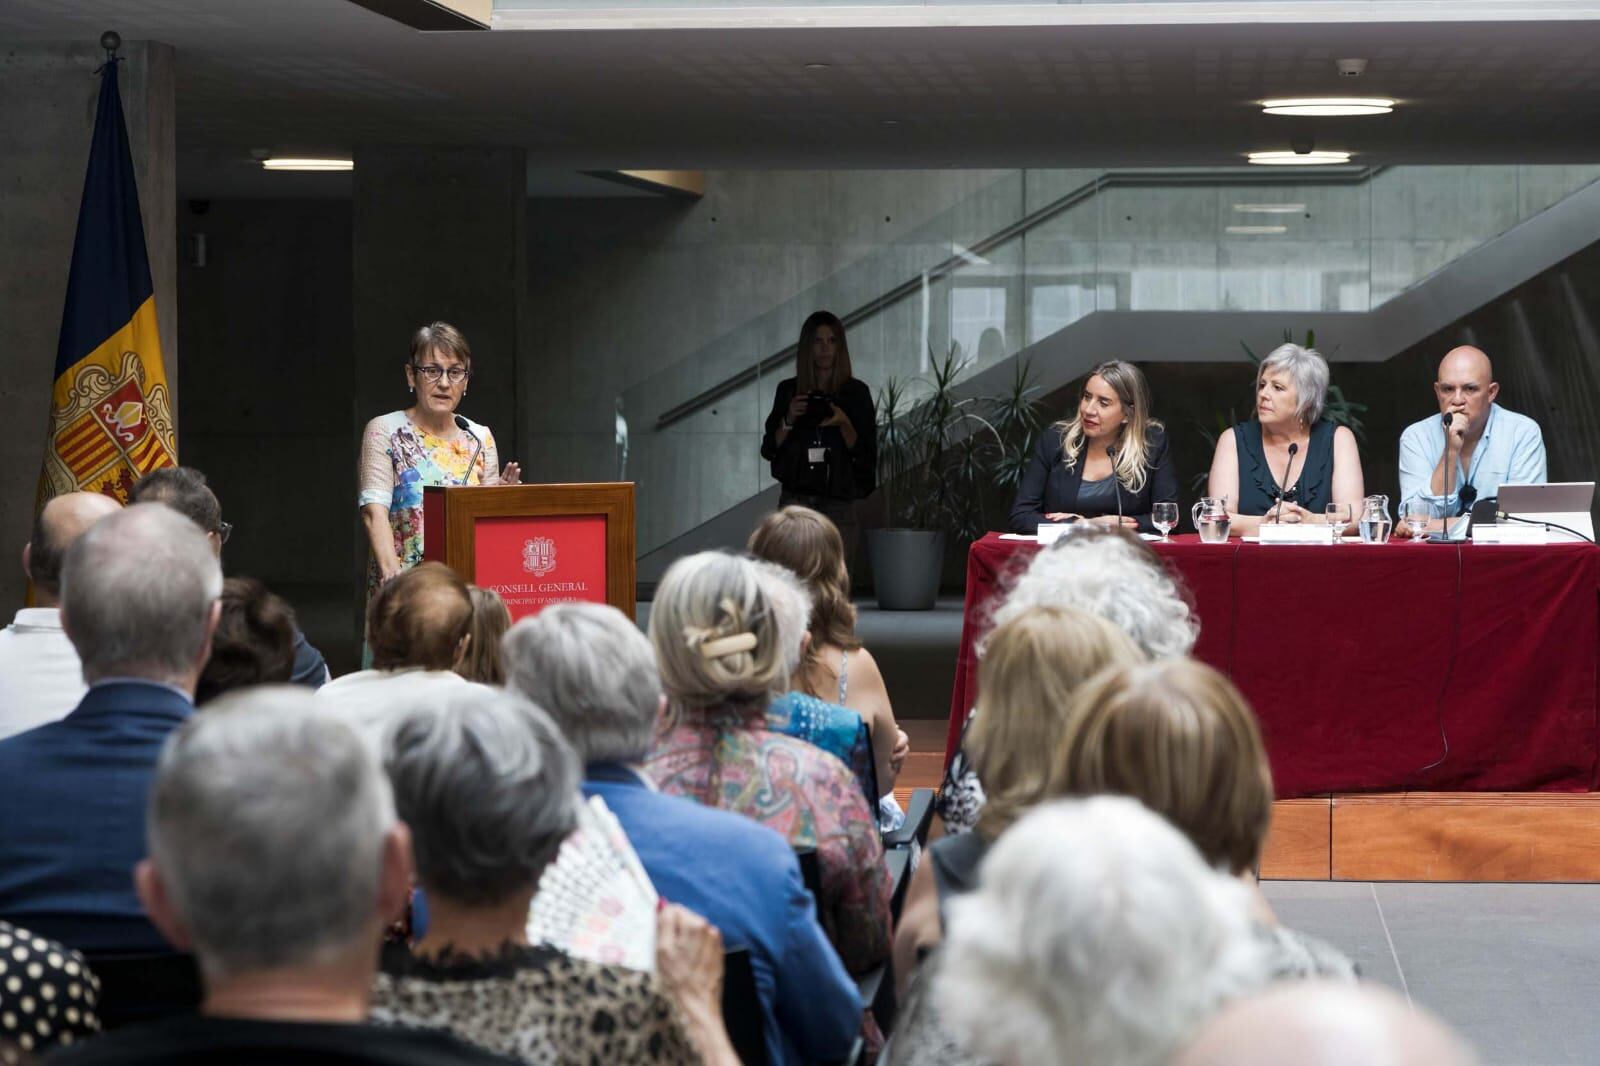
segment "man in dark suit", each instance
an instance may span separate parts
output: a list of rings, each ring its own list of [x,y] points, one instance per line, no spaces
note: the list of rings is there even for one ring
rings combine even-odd
[[[184,515],[201,528],[218,559],[233,527],[223,520],[220,504],[202,471],[189,467],[171,467],[152,471],[136,481],[130,494],[130,502],[162,503]],[[316,689],[328,680],[329,672],[324,656],[316,647],[310,644],[296,622],[294,633],[294,660],[289,681]]]
[[[98,521],[68,549],[61,570],[61,623],[80,658],[89,691],[67,717],[0,742],[0,917],[88,953],[130,953],[171,950],[145,917],[134,890],[132,870],[146,854],[145,808],[158,756],[168,734],[192,714],[194,686],[207,658],[218,615],[223,576],[203,532],[173,509],[145,504],[134,506]]]

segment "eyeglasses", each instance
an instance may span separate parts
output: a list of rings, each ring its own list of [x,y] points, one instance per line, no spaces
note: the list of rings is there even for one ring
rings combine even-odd
[[[440,366],[431,364],[425,365],[412,364],[413,370],[421,376],[427,383],[436,384],[444,377],[452,385],[459,384],[469,377],[470,373],[466,368],[459,366],[451,367],[447,370]]]
[[[220,521],[217,530],[214,531],[222,544],[226,544],[234,527],[231,523],[224,521]]]

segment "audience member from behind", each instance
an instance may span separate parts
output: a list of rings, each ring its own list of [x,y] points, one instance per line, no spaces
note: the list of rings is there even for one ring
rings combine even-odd
[[[1119,530],[1086,525],[1037,554],[1014,580],[990,620],[995,628],[1040,608],[1071,608],[1102,618],[1130,637],[1147,658],[1158,659],[1189,654],[1200,628],[1177,583],[1160,558],[1145,543]],[[941,785],[937,808],[948,834],[967,832],[976,824],[984,802],[983,787],[962,744]]]
[[[799,577],[811,595],[810,643],[790,683],[791,688],[813,698],[843,705],[859,714],[871,731],[878,784],[881,793],[891,798],[896,776],[910,750],[907,736],[897,725],[884,680],[872,655],[855,634],[856,612],[850,598],[850,582],[840,532],[827,517],[806,507],[792,505],[766,516],[749,538],[748,551],[760,558],[787,568]]]
[[[375,986],[371,1017],[376,1021],[448,1030],[485,1049],[529,1062],[699,1062],[699,1058],[657,976],[571,957],[549,945],[528,945],[527,916],[541,876],[577,823],[579,767],[572,751],[543,712],[518,695],[464,688],[432,706],[406,712],[388,736],[386,759],[400,817],[411,829],[418,879],[428,895],[430,925],[412,952],[392,948]],[[682,992],[684,1017],[703,1024],[694,1037],[715,1040],[722,1033],[718,981],[722,969],[719,944],[714,969]],[[716,932],[693,918],[711,938]]]
[[[138,953],[170,950],[145,917],[128,872],[145,854],[145,802],[162,743],[193,711],[192,698],[217,622],[223,575],[200,530],[164,506],[135,505],[93,524],[67,551],[61,574],[61,622],[80,659],[89,690],[68,717],[0,742],[0,779],[6,782],[5,814],[0,819],[0,915],[87,953]]]
[[[81,953],[36,936],[31,932],[0,920],[0,962],[5,979],[0,985],[0,1065],[17,1066],[30,1060],[26,1056],[72,1045],[100,1031],[97,1008],[101,986]]]
[[[411,1063],[483,1063],[504,1061],[441,1033],[400,1031],[364,1024],[383,928],[404,905],[410,874],[409,834],[396,822],[390,789],[375,758],[356,733],[295,686],[242,692],[219,701],[175,732],[163,752],[149,800],[150,856],[135,872],[140,895],[150,915],[174,945],[197,956],[205,991],[199,1013],[118,1030],[60,1055],[66,1064],[274,1062]]]
[[[194,521],[205,533],[219,559],[232,531],[232,525],[223,520],[220,504],[202,472],[191,467],[173,467],[159,469],[146,474],[135,482],[130,494],[130,502],[153,502],[166,504]],[[328,679],[329,671],[321,651],[310,645],[296,624],[294,631],[294,656],[290,681],[316,689]]]
[[[89,526],[121,508],[114,498],[98,493],[74,492],[52,498],[37,515],[29,543],[23,549],[22,564],[33,590],[35,606],[19,609],[12,624],[0,631],[0,739],[64,717],[78,704],[86,690],[80,659],[61,627],[59,611],[61,565],[67,549]]]
[[[938,945],[943,936],[943,916],[950,900],[975,888],[979,865],[998,836],[1028,809],[1048,798],[1053,754],[1062,735],[1074,691],[1103,668],[1145,661],[1145,656],[1128,636],[1111,624],[1079,610],[1044,607],[1012,619],[989,635],[980,667],[979,704],[965,747],[988,795],[974,832],[939,838],[930,845],[927,859],[914,873],[895,936],[895,973],[903,993],[924,955]],[[896,1059],[901,1059],[908,1019],[903,1016],[896,1037]]]
[[[952,902],[944,958],[933,991],[937,1008],[966,1046],[1002,1066],[1052,1062],[1121,1066],[1160,1066],[1224,1002],[1259,987],[1265,977],[1257,943],[1250,937],[1247,893],[1237,882],[1212,870],[1185,837],[1162,818],[1126,798],[1103,797],[1048,804],[1029,812],[1000,838],[984,862],[979,889]]]
[[[467,585],[448,567],[438,562],[426,562],[406,571],[379,587],[369,602],[367,629],[373,667],[340,677],[319,688],[318,695],[350,716],[374,739],[380,736],[400,705],[413,706],[431,696],[443,698],[470,683],[455,670],[465,659],[472,640],[473,603]]]
[[[285,601],[268,590],[264,584],[253,578],[237,577],[224,580],[219,623],[212,641],[211,654],[196,684],[196,705],[204,705],[228,692],[257,685],[289,683],[295,660],[296,629],[293,611]]]
[[[468,588],[472,604],[472,619],[470,627],[470,638],[465,656],[455,668],[466,679],[488,685],[499,686],[504,685],[505,677],[501,654],[501,641],[511,624],[510,612],[500,595],[492,589],[469,584]]]
[[[839,760],[807,743],[769,730],[765,722],[766,707],[788,684],[787,658],[777,620],[754,561],[720,552],[705,552],[679,559],[665,573],[652,608],[648,630],[669,703],[645,768],[664,792],[744,814],[783,833],[793,848],[815,848],[822,877],[817,909],[823,926],[850,971],[860,974],[883,961],[890,951],[889,881],[875,818],[849,770]]]
[[[1292,1061],[1296,1066],[1475,1066],[1478,1060],[1470,1048],[1433,1015],[1415,1008],[1395,992],[1374,984],[1347,985],[1324,982],[1300,982],[1281,985],[1229,1005],[1205,1024],[1187,1047],[1172,1060],[1171,1066],[1275,1066]]]
[[[1105,793],[1132,796],[1182,830],[1212,866],[1241,880],[1251,892],[1257,918],[1256,933],[1268,951],[1274,978],[1334,977],[1354,980],[1354,964],[1331,945],[1278,926],[1255,880],[1269,825],[1273,792],[1270,769],[1253,712],[1232,682],[1209,666],[1182,658],[1107,670],[1083,686],[1075,696],[1056,755],[1049,789],[1056,795],[1089,796]]]
[[[704,916],[719,929],[728,949],[748,949],[762,1006],[768,1058],[775,1066],[845,1060],[861,1024],[858,992],[817,921],[814,902],[803,883],[796,856],[783,836],[745,817],[658,792],[642,768],[665,700],[651,645],[630,619],[609,605],[574,603],[553,605],[513,626],[503,644],[509,686],[547,710],[585,763],[583,793],[601,797],[620,822],[658,894]]]
[[[879,819],[880,829],[895,829],[905,820],[897,805],[892,809],[890,824],[884,826],[870,734],[861,716],[846,707],[790,690],[778,696],[767,706],[766,723],[770,730],[805,741],[836,757],[850,769],[868,803]],[[809,641],[806,624],[812,608],[809,593],[790,570],[758,559],[754,563],[777,623],[779,643],[785,654],[785,676],[792,678],[798,670]]]

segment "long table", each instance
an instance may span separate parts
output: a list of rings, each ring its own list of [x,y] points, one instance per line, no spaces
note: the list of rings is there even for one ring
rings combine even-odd
[[[1249,699],[1261,723],[1280,798],[1355,791],[1592,791],[1600,786],[1600,550],[1589,544],[1526,546],[1393,542],[1383,545],[1262,546],[1233,540],[1214,546],[1189,535],[1152,545],[1188,591],[1202,628],[1194,655],[1229,675]],[[1004,540],[992,533],[970,546],[964,620],[947,737],[946,760],[954,756],[968,711],[978,698],[975,646],[1010,580],[1041,549],[1030,541]]]

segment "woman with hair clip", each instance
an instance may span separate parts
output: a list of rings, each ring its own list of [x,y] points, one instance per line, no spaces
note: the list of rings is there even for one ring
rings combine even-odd
[[[1178,485],[1164,428],[1151,414],[1150,391],[1143,373],[1131,363],[1115,360],[1097,365],[1084,384],[1075,417],[1054,424],[1041,434],[1019,484],[1010,517],[1012,531],[1031,534],[1040,523],[1088,520],[1154,532],[1151,516],[1154,503],[1177,499]]]
[[[770,461],[772,477],[782,485],[779,507],[800,504],[825,514],[841,533],[847,560],[853,556],[860,529],[854,503],[876,488],[876,411],[869,386],[855,378],[843,323],[829,311],[816,311],[805,319],[796,349],[796,376],[780,382],[766,423],[761,448],[762,457]]]
[[[819,920],[848,970],[859,975],[886,959],[890,949],[889,880],[876,821],[857,782],[842,762],[812,744],[768,729],[767,707],[789,684],[791,658],[756,561],[722,552],[704,552],[677,560],[664,575],[653,604],[648,628],[668,702],[644,767],[662,792],[749,816],[779,833],[795,848],[815,848],[820,869]]]

